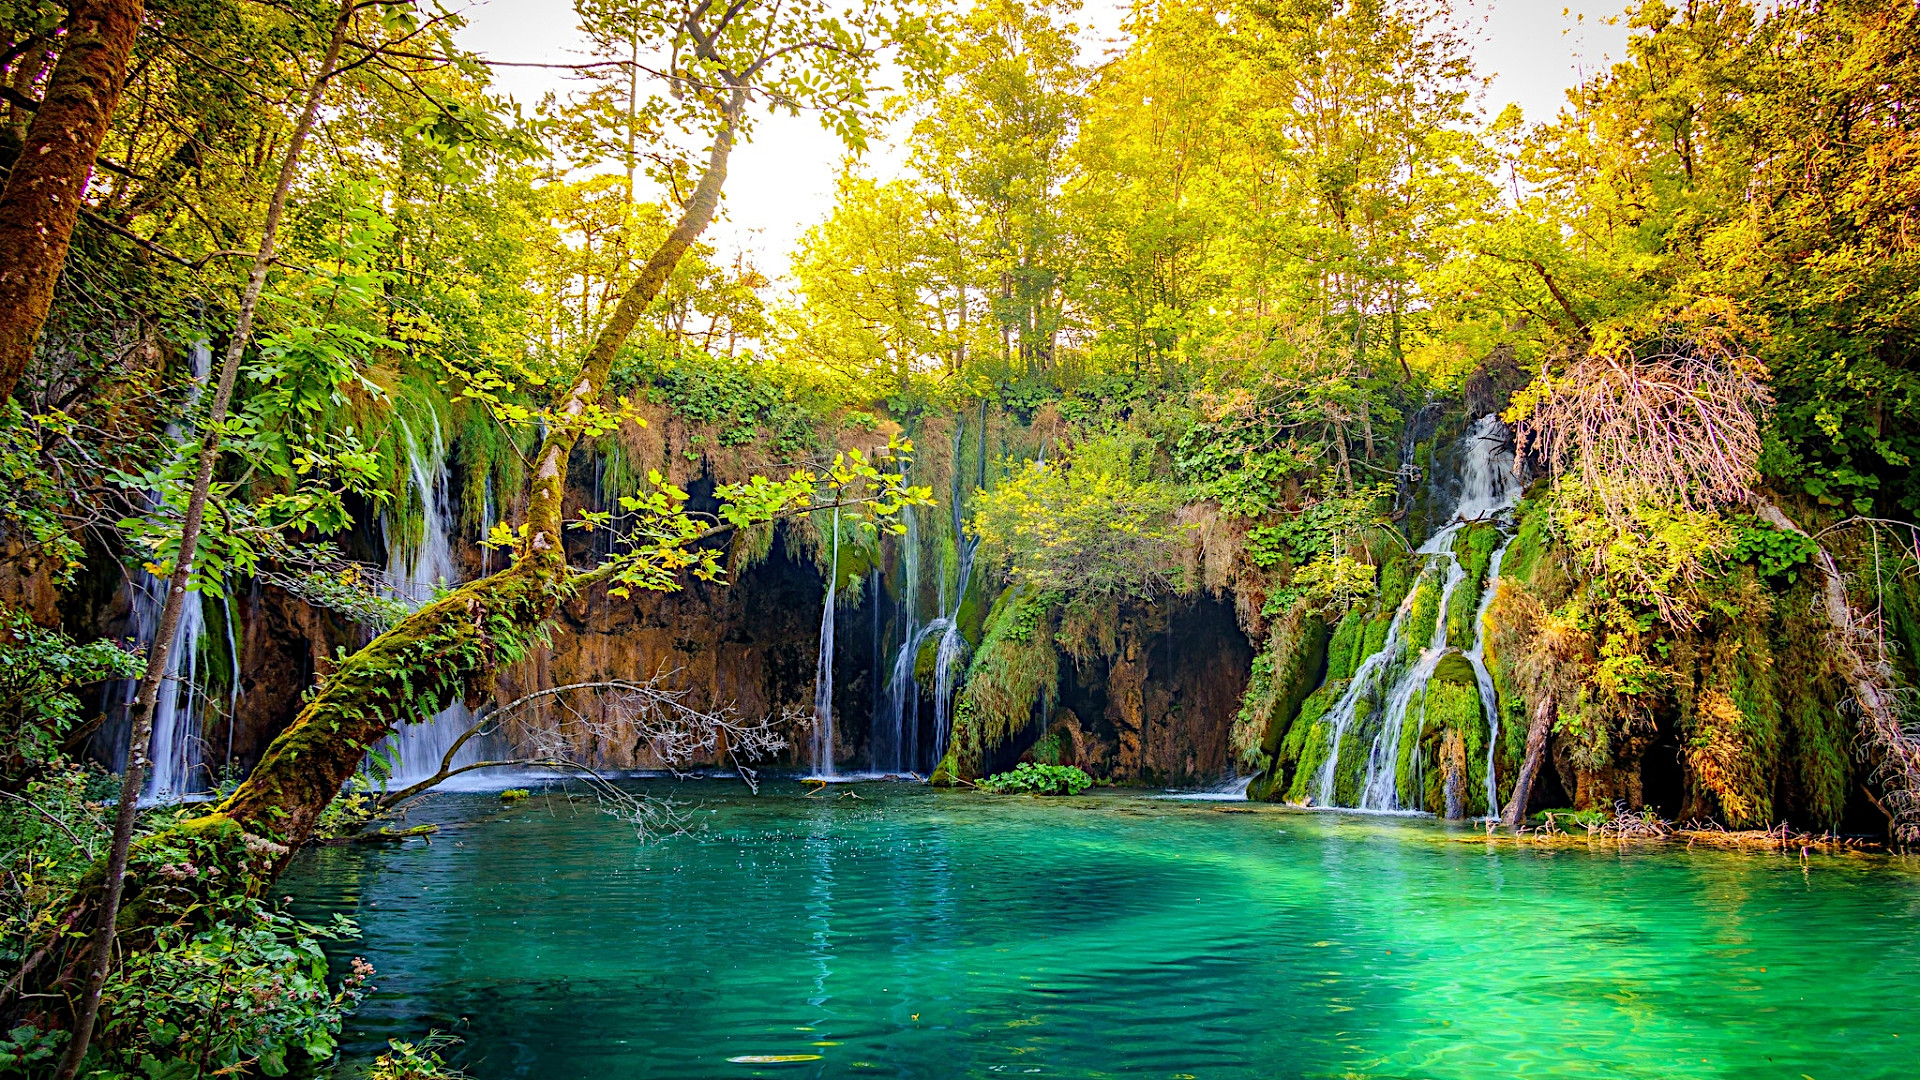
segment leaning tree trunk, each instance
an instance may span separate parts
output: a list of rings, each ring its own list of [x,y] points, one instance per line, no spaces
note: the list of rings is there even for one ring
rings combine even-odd
[[[492,691],[496,670],[519,659],[573,587],[560,540],[567,459],[580,431],[576,422],[602,394],[618,350],[680,260],[717,211],[732,141],[730,122],[715,140],[706,168],[673,231],[653,254],[600,333],[572,385],[559,393],[549,433],[536,456],[526,534],[511,568],[468,584],[406,617],[328,674],[289,727],[276,738],[243,784],[212,812],[134,843],[118,923],[123,933],[169,915],[143,897],[145,875],[170,852],[190,847],[198,865],[219,865],[228,890],[237,885],[256,895],[264,893],[371,750],[399,724],[437,713],[455,700],[477,701]],[[101,902],[107,881],[104,863],[83,879],[64,925],[79,925]],[[69,984],[78,974],[77,956],[68,954],[51,966],[57,984]],[[744,106],[744,93],[735,93],[730,119]]]
[[[400,723],[435,714],[456,698],[477,702],[491,692],[496,671],[519,658],[571,589],[562,546],[562,506],[569,455],[580,433],[577,421],[601,398],[618,351],[677,264],[715,215],[732,144],[730,124],[717,137],[706,168],[674,229],[654,253],[599,334],[573,384],[560,392],[550,430],[535,458],[526,534],[512,568],[471,583],[405,618],[331,673],[290,727],[273,741],[246,781],[208,819],[225,819],[237,832],[266,838],[281,846],[265,879],[277,874],[372,748]],[[744,95],[736,94],[733,116],[744,103]]]
[[[143,0],[72,0],[62,50],[0,197],[0,399],[10,395],[28,365],[48,313],[93,167],[126,80],[128,61],[143,13]]]
[[[225,420],[268,270],[276,252],[276,238],[305,142],[315,122],[325,89],[344,45],[355,9],[354,0],[344,0],[306,96],[305,106],[285,150],[251,270],[201,438],[194,479],[182,521],[179,548],[133,710],[126,765],[91,946],[92,954],[75,1011],[70,1040],[56,1075],[61,1080],[76,1076],[89,1047],[104,984],[112,969],[117,925],[138,802],[143,789],[157,698],[167,671],[171,646],[195,568],[197,546],[221,449],[220,429]]]
[[[1525,819],[1533,785],[1543,761],[1547,740],[1555,714],[1555,697],[1549,693],[1544,695],[1536,708],[1529,727],[1524,758],[1509,801],[1502,815],[1503,823],[1516,827]]]

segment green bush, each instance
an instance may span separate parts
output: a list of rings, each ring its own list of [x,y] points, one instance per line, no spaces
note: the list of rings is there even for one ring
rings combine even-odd
[[[1022,762],[1012,770],[978,781],[979,790],[996,794],[1019,793],[1048,796],[1053,795],[1076,795],[1092,786],[1092,779],[1079,767],[1028,763]]]
[[[233,897],[219,900],[200,931],[177,925],[163,929],[151,946],[131,952],[103,990],[103,1034],[88,1058],[92,1072],[180,1080],[255,1072],[271,1077],[283,1076],[298,1063],[291,1053],[315,1065],[333,1058],[342,1022],[370,989],[365,984],[373,969],[360,959],[337,988],[329,988],[321,939],[353,937],[358,931],[342,916],[326,927],[304,923],[258,900]],[[161,867],[161,874],[179,878],[203,876],[212,871],[185,861]]]

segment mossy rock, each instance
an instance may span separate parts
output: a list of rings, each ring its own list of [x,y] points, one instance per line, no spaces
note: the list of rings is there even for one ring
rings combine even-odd
[[[957,747],[950,746],[935,768],[929,779],[930,785],[937,788],[947,788],[956,786],[963,779],[957,753]]]
[[[1450,652],[1442,658],[1434,670],[1431,680],[1438,682],[1448,682],[1477,688],[1477,677],[1469,660],[1462,653]]]
[[[1336,626],[1326,647],[1327,681],[1350,679],[1363,656],[1361,651],[1365,643],[1368,617],[1360,608],[1348,610]]]

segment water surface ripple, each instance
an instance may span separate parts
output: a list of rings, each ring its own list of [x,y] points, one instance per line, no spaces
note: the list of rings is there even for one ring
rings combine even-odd
[[[304,915],[345,910],[365,933],[338,953],[374,962],[379,988],[346,1033],[351,1058],[437,1027],[463,1036],[454,1059],[475,1078],[1118,1076],[1281,1079],[1299,1077],[1914,1077],[1920,1070],[1920,873],[1904,859],[1749,856],[1715,852],[1521,849],[1471,842],[1439,823],[1104,794],[1069,800],[996,798],[887,784],[860,784],[858,798],[803,798],[797,785],[769,784],[756,799],[736,786],[700,782],[672,788],[697,808],[702,834],[645,846],[587,802],[554,793],[504,809],[488,794],[436,795],[415,817],[449,825],[430,845],[337,847],[304,853],[286,881]],[[819,1055],[790,1063],[733,1062],[731,1058]]]

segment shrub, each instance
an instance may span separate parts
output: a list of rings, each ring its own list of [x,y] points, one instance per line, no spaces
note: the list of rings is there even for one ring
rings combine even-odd
[[[993,794],[1022,793],[1037,795],[1076,795],[1092,786],[1092,779],[1079,767],[1028,763],[1021,763],[1012,770],[978,781],[979,789]]]
[[[369,989],[365,984],[373,969],[359,959],[337,989],[330,989],[320,939],[353,937],[356,928],[338,915],[331,926],[308,925],[257,900],[235,897],[219,900],[203,931],[175,925],[162,930],[151,947],[132,952],[104,989],[104,1035],[96,1051],[100,1066],[137,1075],[187,1080],[256,1070],[269,1077],[284,1075],[297,1064],[291,1052],[316,1065],[333,1058],[340,1025]],[[211,872],[188,863],[163,866],[161,872],[183,877]]]

